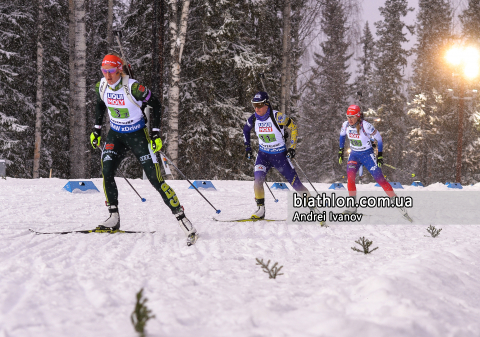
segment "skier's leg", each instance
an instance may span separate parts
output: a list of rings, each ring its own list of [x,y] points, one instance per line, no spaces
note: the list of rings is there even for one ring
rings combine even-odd
[[[294,166],[289,158],[286,157],[286,152],[282,152],[271,156],[273,156],[271,161],[273,166],[282,174],[294,189],[296,191],[302,194],[306,193],[307,197],[310,197],[311,195],[307,188],[303,185],[299,178]],[[316,213],[320,213],[319,209],[315,207],[311,207],[310,210]],[[324,221],[321,221],[322,226],[324,225]]]
[[[392,198],[397,197],[392,187],[385,178],[382,171],[380,167],[377,167],[375,155],[373,153],[364,159],[364,164],[377,182],[384,190],[389,197]],[[406,208],[402,207],[398,207],[397,210],[401,213],[403,218],[409,222],[413,222],[412,218],[408,214]]]
[[[99,224],[99,228],[103,228],[120,229],[120,220],[118,208],[118,189],[114,179],[117,168],[125,156],[126,148],[118,133],[110,131],[107,136],[101,157],[101,161],[103,181],[103,187],[106,199],[106,204],[109,210],[110,215],[107,220]]]
[[[256,159],[254,171],[254,189],[255,199],[257,206],[257,210],[252,214],[251,218],[255,218],[262,219],[265,217],[265,197],[264,184],[268,171],[271,167],[271,165],[268,157],[269,155],[263,152],[259,151]]]
[[[153,186],[160,194],[165,204],[169,207],[173,214],[178,213],[181,208],[180,203],[174,191],[164,180],[161,174],[161,169],[156,156],[150,148],[149,143],[150,139],[146,128],[129,134],[128,142],[128,146],[140,162],[148,179]]]
[[[118,190],[114,179],[117,168],[125,156],[126,151],[126,147],[121,138],[119,133],[113,131],[109,131],[101,156],[101,161],[104,193],[105,193],[107,204],[114,205],[118,205]]]
[[[156,156],[150,148],[150,140],[147,128],[143,129],[129,134],[128,142],[128,146],[140,162],[144,170],[147,177],[152,185],[160,194],[165,204],[169,207],[171,211],[176,217],[179,222],[179,225],[186,235],[190,238],[191,235],[197,232],[191,223],[185,216],[183,209],[174,191],[164,180],[161,174],[161,169]]]
[[[361,165],[361,163],[358,157],[357,153],[352,151],[349,157],[347,164],[347,187],[349,192],[349,196],[357,197],[356,196],[356,186],[355,182],[356,176],[358,170]]]
[[[365,166],[376,181],[383,189],[389,197],[393,197],[395,194],[392,187],[385,178],[382,171],[380,167],[377,166],[375,155],[374,155],[373,151],[370,153],[362,155],[362,164]]]
[[[349,192],[349,196],[356,198],[356,186],[355,181],[357,172],[361,166],[357,153],[352,152],[349,157],[347,164],[347,180],[348,178],[347,187]],[[349,214],[358,212],[355,206],[345,208],[344,212]]]
[[[276,154],[272,155],[272,166],[274,167],[281,173],[294,189],[294,191],[307,193],[307,196],[310,196],[308,189],[303,185],[296,172],[295,168],[291,162],[289,158],[286,157],[286,152]]]

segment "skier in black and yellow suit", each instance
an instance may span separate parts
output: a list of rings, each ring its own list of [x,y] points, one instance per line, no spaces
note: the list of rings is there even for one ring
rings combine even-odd
[[[160,136],[161,108],[160,102],[147,88],[125,75],[123,70],[124,62],[117,54],[107,54],[102,63],[102,71],[105,77],[96,84],[97,101],[95,126],[90,136],[91,145],[95,148],[100,145],[101,131],[105,110],[108,109],[110,120],[110,129],[102,153],[102,163],[103,185],[110,217],[98,226],[103,229],[120,229],[120,219],[118,209],[118,190],[114,178],[116,170],[123,159],[128,149],[132,150],[136,157],[141,163],[150,182],[161,195],[165,203],[176,217],[180,226],[187,236],[187,245],[195,243],[197,237],[196,230],[191,223],[185,216],[183,209],[174,191],[163,179],[155,153],[161,149],[162,143]],[[142,103],[151,106],[153,110],[151,137],[147,129],[142,109]]]

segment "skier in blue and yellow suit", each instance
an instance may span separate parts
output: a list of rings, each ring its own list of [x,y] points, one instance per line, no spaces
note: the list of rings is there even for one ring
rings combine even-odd
[[[245,149],[246,149],[246,159],[253,159],[253,153],[250,144],[250,132],[254,127],[259,140],[259,151],[255,163],[254,175],[255,179],[254,184],[255,199],[257,204],[257,211],[250,217],[256,219],[263,219],[265,215],[264,183],[268,172],[273,166],[283,175],[296,191],[305,192],[309,195],[308,190],[301,182],[290,160],[294,158],[297,139],[297,127],[291,118],[287,117],[281,112],[273,110],[269,102],[269,98],[267,92],[258,92],[253,97],[252,102],[255,112],[248,119],[243,129]],[[290,146],[287,151],[284,137],[285,133],[285,128],[290,128]]]

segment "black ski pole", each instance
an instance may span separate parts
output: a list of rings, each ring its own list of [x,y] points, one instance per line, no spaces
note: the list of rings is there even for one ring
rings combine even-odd
[[[279,200],[275,198],[274,194],[273,193],[268,185],[266,181],[265,182],[265,183],[267,187],[275,201],[277,203]]]
[[[122,176],[129,185],[135,192],[138,195],[142,202],[145,202],[146,200],[146,199],[141,197],[140,195],[136,190],[131,184],[125,176],[123,172],[120,168],[117,168],[117,172],[118,170]],[[95,148],[98,149],[99,149],[99,147]]]
[[[301,168],[296,160],[297,159],[293,159],[296,165],[305,177],[310,184],[317,194],[318,196],[319,194],[318,192],[308,178],[304,172]]]
[[[215,209],[215,210],[218,215],[221,211],[222,210],[217,210],[206,198],[190,181],[174,164],[164,153],[159,151],[159,153],[164,156],[174,168],[181,174],[184,179],[188,181],[193,188],[207,201],[211,207]]]

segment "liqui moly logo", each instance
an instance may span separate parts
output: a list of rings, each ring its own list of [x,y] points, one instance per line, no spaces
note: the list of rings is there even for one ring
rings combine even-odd
[[[124,106],[125,104],[124,98],[123,94],[107,93],[107,104],[112,105],[119,105]]]
[[[258,125],[260,127],[272,127],[272,123],[270,122],[259,122]]]

